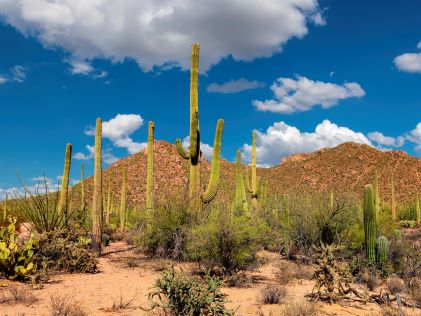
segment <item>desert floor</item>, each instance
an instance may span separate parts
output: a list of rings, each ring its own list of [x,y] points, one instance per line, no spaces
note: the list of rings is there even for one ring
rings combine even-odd
[[[172,265],[170,261],[149,259],[143,254],[138,253],[124,242],[116,242],[105,248],[105,255],[99,259],[100,274],[65,274],[52,277],[49,282],[38,288],[32,288],[26,285],[28,295],[37,299],[33,302],[18,303],[4,300],[9,294],[10,287],[23,286],[16,283],[0,279],[0,315],[18,316],[29,315],[53,315],[51,309],[51,299],[54,295],[66,296],[71,300],[76,300],[89,315],[154,315],[153,313],[144,311],[138,307],[148,307],[148,300],[147,295],[163,269]],[[305,295],[311,292],[313,285],[313,281],[295,279],[286,285],[287,295],[279,305],[265,305],[261,303],[260,292],[266,285],[276,283],[276,263],[283,259],[277,254],[265,252],[261,254],[265,263],[252,272],[248,272],[248,276],[252,282],[242,287],[221,289],[228,295],[228,307],[237,311],[234,315],[281,315],[280,311],[283,304],[291,301],[304,299]],[[353,302],[347,302],[342,305],[334,304],[322,304],[321,315],[377,315],[381,309],[375,303],[364,304]],[[182,263],[175,266],[186,270],[193,269],[195,265]],[[124,309],[118,306],[130,302]]]

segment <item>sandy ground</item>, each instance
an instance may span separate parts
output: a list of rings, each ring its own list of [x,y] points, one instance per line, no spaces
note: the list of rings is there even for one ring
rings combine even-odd
[[[116,242],[106,248],[105,254],[100,260],[99,267],[101,272],[96,274],[70,274],[54,276],[49,282],[38,289],[33,289],[27,286],[28,292],[33,294],[37,301],[30,303],[1,302],[1,298],[10,295],[8,288],[15,286],[23,286],[4,280],[0,280],[0,315],[16,316],[31,315],[53,315],[51,309],[51,296],[58,295],[66,295],[79,302],[88,315],[153,315],[138,308],[139,306],[148,307],[147,295],[162,270],[171,265],[169,261],[149,259],[142,254],[138,254],[123,242]],[[312,281],[295,279],[287,285],[287,295],[280,305],[262,305],[259,298],[261,289],[268,284],[276,283],[275,274],[275,264],[281,260],[279,255],[271,253],[264,253],[267,262],[248,275],[253,281],[249,286],[236,288],[223,288],[223,292],[228,294],[228,307],[236,310],[235,315],[281,315],[280,310],[284,303],[295,300],[303,299],[306,293],[310,293],[313,285]],[[323,304],[321,315],[377,315],[381,308],[374,304],[362,305],[354,302],[351,306],[347,306]],[[121,302],[125,303],[132,301],[127,308],[119,309],[112,309],[113,305],[117,305]],[[177,266],[187,270],[192,268],[192,264],[177,264]]]

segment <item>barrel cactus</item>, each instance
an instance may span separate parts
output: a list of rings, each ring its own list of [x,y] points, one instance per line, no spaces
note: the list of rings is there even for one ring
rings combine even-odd
[[[387,263],[388,255],[388,241],[386,237],[384,236],[379,236],[376,242],[377,256],[377,262],[383,264]]]
[[[364,198],[364,227],[365,239],[366,257],[369,262],[374,262],[376,258],[375,253],[375,249],[377,229],[376,214],[376,210],[374,200],[374,194],[372,185],[366,185],[365,189]]]

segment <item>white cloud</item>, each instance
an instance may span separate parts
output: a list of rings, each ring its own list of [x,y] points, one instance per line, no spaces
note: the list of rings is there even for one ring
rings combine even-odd
[[[257,141],[257,163],[262,166],[272,166],[280,163],[281,158],[291,154],[311,152],[326,147],[333,147],[345,142],[355,142],[372,146],[370,140],[363,134],[352,130],[346,127],[339,126],[327,120],[325,120],[317,125],[314,132],[301,132],[298,128],[288,125],[284,122],[276,122],[264,132],[256,131]],[[243,150],[244,156],[246,161],[250,161],[251,153],[252,148],[250,144],[243,144]]]
[[[421,73],[421,53],[406,53],[395,57],[394,62],[396,66],[399,70],[411,73]]]
[[[352,82],[341,85],[311,80],[305,77],[297,76],[296,80],[282,77],[276,80],[271,87],[274,94],[274,99],[263,101],[254,100],[253,104],[258,110],[286,114],[307,111],[318,104],[323,108],[329,108],[336,105],[341,100],[356,97],[361,97],[365,95],[365,92],[358,83]]]
[[[372,141],[380,145],[395,147],[401,147],[404,145],[405,141],[405,137],[401,136],[396,137],[396,138],[388,136],[383,135],[381,132],[376,131],[368,134],[367,137]]]
[[[264,86],[264,83],[256,81],[250,81],[243,78],[236,80],[232,80],[222,84],[214,83],[209,84],[207,88],[207,92],[224,93],[224,94],[235,93],[247,90],[255,89]]]
[[[420,49],[421,49],[421,41],[417,44],[417,48]]]
[[[140,143],[134,142],[130,135],[138,129],[144,124],[144,120],[140,115],[132,114],[117,114],[116,117],[108,121],[104,121],[102,124],[102,133],[103,137],[108,139],[112,142],[114,146],[121,148],[126,148],[131,155],[138,152],[146,147],[147,143]],[[85,132],[85,134],[90,135],[94,135],[95,131],[93,127],[89,127]]]
[[[408,138],[411,141],[416,144],[415,150],[416,149],[417,151],[421,151],[421,122],[417,124],[416,128],[409,133]]]
[[[201,56],[201,68],[205,71],[225,57],[232,55],[235,60],[251,60],[257,57],[268,57],[280,51],[285,43],[293,37],[301,38],[308,33],[307,23],[325,25],[317,0],[245,0],[241,1],[229,0],[209,0],[205,1],[185,0],[128,0],[124,1],[106,0],[19,0],[2,0],[0,4],[0,12],[5,22],[13,26],[26,36],[35,36],[45,47],[65,49],[75,60],[92,60],[96,58],[106,58],[118,63],[127,58],[133,59],[145,70],[150,70],[155,66],[170,68],[174,66],[180,66],[185,69],[189,66],[188,47],[194,42],[201,42],[203,49]]]
[[[1,75],[0,76],[0,84],[3,84],[7,82],[7,78]]]
[[[82,61],[77,61],[73,60],[69,62],[71,68],[70,69],[71,74],[76,75],[86,75],[91,74],[94,70],[93,66],[89,63]]]
[[[24,67],[20,65],[15,65],[9,69],[9,74],[7,75],[0,75],[0,84],[3,84],[7,82],[14,82],[21,83],[25,82],[27,69]]]
[[[90,160],[92,157],[89,155],[85,155],[87,154],[80,152],[78,152],[74,154],[73,157],[76,160]]]
[[[212,161],[213,149],[213,147],[205,143],[201,142],[200,143],[200,149],[202,153],[204,158],[209,161]],[[190,145],[190,140],[189,136],[188,136],[183,139],[182,144],[185,149],[188,150]]]

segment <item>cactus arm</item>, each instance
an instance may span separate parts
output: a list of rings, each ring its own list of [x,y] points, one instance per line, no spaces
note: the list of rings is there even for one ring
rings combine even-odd
[[[147,181],[146,204],[148,212],[148,216],[150,216],[149,212],[154,208],[154,122],[148,122],[148,130],[147,165]]]
[[[65,154],[64,167],[62,181],[62,185],[58,207],[58,210],[59,214],[64,214],[64,224],[67,225],[68,217],[68,196],[69,178],[71,163],[72,144],[67,144],[66,147]]]
[[[182,144],[182,141],[180,139],[176,139],[176,147],[181,157],[187,160],[191,157],[190,156],[189,153],[186,152]]]
[[[222,137],[224,124],[224,120],[219,119],[217,123],[216,131],[215,135],[213,153],[210,178],[209,181],[208,186],[202,197],[202,202],[207,203],[214,199],[217,193],[218,185],[220,174],[220,159],[221,151]]]
[[[369,262],[374,262],[376,258],[375,251],[377,228],[376,211],[374,199],[374,191],[372,185],[366,185],[365,189],[364,198],[364,228],[365,238],[366,256]]]
[[[92,247],[94,252],[99,256],[101,255],[102,229],[102,216],[103,212],[102,195],[102,152],[101,154],[102,146],[102,120],[98,117],[96,121],[95,142],[94,172],[94,188],[92,210]]]

